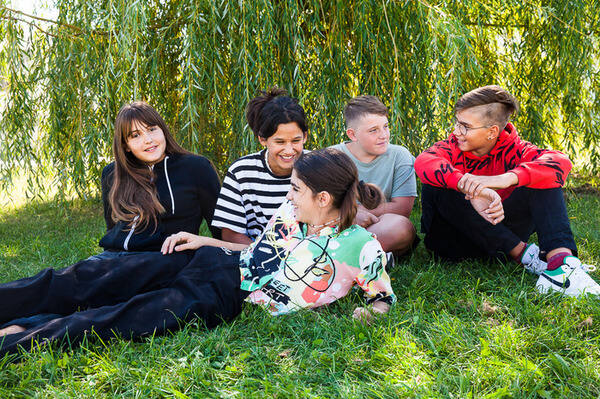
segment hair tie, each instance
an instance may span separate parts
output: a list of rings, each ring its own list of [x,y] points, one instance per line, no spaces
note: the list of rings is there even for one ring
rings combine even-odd
[[[347,195],[353,191],[353,187],[355,187],[355,185],[358,187],[356,180],[352,180],[348,186],[347,187],[345,191],[346,195]]]

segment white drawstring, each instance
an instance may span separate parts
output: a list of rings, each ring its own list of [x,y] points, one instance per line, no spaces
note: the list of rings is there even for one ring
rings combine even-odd
[[[128,250],[128,244],[132,235],[133,235],[137,222],[138,218],[139,220],[139,215],[136,215],[133,220],[134,222],[131,229],[128,234],[124,242],[123,246],[126,251]]]
[[[175,207],[174,198],[168,174],[167,165],[167,159],[170,157],[166,156],[164,160],[164,165],[165,175],[167,182],[168,187],[171,199],[172,209],[172,214],[176,213],[175,212]]]
[[[164,157],[164,165],[165,175],[171,199],[172,210],[172,214],[176,213],[175,212],[175,207],[174,198],[168,174],[167,166],[167,162],[168,156]],[[128,234],[124,242],[123,247],[127,252],[128,248],[128,244],[134,232],[137,222],[139,215],[134,217],[134,222],[131,229]],[[154,168],[151,166],[151,170]]]

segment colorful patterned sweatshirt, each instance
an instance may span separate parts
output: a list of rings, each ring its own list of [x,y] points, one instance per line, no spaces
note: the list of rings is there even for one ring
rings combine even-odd
[[[307,235],[305,225],[296,221],[293,206],[289,201],[285,201],[270,220],[263,234],[241,253],[240,262],[242,279],[241,289],[252,292],[247,300],[252,303],[265,305],[274,316],[306,308],[312,308],[328,304],[345,296],[355,284],[361,288],[368,303],[383,301],[390,304],[396,300],[390,283],[390,279],[385,270],[386,257],[379,243],[373,235],[360,226],[354,225],[338,233],[337,228],[325,227],[316,235]]]
[[[506,127],[500,134],[497,142],[489,154],[480,157],[468,152],[462,152],[457,146],[457,140],[453,133],[448,139],[436,143],[417,157],[415,163],[416,172],[422,182],[433,186],[457,190],[457,183],[466,172],[475,175],[492,176],[499,175],[509,171],[515,173],[518,178],[518,185],[507,188],[497,190],[503,200],[507,198],[517,186],[526,186],[531,188],[542,189],[562,187],[572,166],[568,156],[558,151],[541,149],[530,143],[521,139],[513,125],[509,122]]]

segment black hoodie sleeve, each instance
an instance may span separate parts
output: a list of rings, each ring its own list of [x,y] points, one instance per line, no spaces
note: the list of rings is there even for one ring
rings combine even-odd
[[[208,159],[203,157],[203,160],[205,164],[201,169],[204,173],[198,174],[200,178],[200,194],[199,192],[202,212],[202,217],[208,225],[213,237],[217,239],[221,239],[221,229],[213,227],[211,224],[215,208],[221,185],[220,180],[212,163]]]
[[[112,184],[113,179],[112,176],[114,169],[114,162],[103,168],[101,176],[101,190],[105,223],[106,221],[107,231],[114,227],[115,224],[112,219],[112,209],[109,202],[109,194]]]

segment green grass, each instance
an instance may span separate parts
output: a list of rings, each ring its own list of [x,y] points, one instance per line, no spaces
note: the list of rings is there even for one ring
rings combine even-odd
[[[515,264],[465,262],[458,264],[435,263],[421,245],[410,258],[404,259],[390,272],[398,301],[389,313],[368,326],[352,320],[350,313],[361,301],[358,292],[327,308],[271,318],[264,310],[247,304],[237,321],[209,331],[193,323],[170,335],[135,341],[116,339],[103,342],[93,338],[77,347],[52,345],[23,355],[23,360],[17,363],[0,362],[0,397],[239,397],[321,398],[338,397],[488,397],[597,398],[600,394],[600,304],[596,298],[573,299],[535,293],[535,279]],[[97,242],[104,232],[99,201],[48,202],[0,209],[0,282],[28,276],[43,268],[65,266],[99,251]],[[600,265],[600,196],[570,193],[568,203],[574,230],[583,260]],[[418,221],[418,208],[412,217]]]

